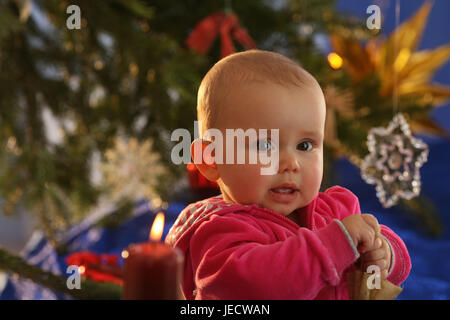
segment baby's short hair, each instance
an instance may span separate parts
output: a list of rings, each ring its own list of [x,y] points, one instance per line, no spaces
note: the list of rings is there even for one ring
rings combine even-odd
[[[208,72],[203,79],[198,90],[197,105],[197,116],[199,121],[202,121],[202,125],[199,129],[201,138],[206,130],[215,126],[216,122],[220,115],[221,110],[229,95],[233,94],[233,88],[240,87],[253,83],[273,83],[286,86],[303,87],[315,87],[321,89],[315,78],[299,65],[290,59],[280,54],[273,52],[254,49],[233,54],[217,62]]]

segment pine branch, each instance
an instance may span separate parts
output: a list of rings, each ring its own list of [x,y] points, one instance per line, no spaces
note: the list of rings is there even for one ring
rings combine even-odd
[[[38,267],[29,264],[21,258],[9,253],[0,247],[0,268],[7,272],[16,273],[22,277],[32,280],[32,281],[48,288],[70,296],[75,299],[88,300],[107,300],[112,299],[116,300],[121,299],[122,292],[122,288],[117,285],[109,283],[100,283],[90,280],[81,280],[81,289],[69,289],[67,286],[67,278],[45,271]]]

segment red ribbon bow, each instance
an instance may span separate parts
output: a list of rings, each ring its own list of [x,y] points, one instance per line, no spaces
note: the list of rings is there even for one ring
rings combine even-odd
[[[221,59],[235,52],[235,48],[232,41],[231,36],[247,49],[256,48],[256,46],[253,40],[248,34],[246,29],[242,28],[236,15],[232,13],[228,14],[222,12],[218,12],[208,16],[199,22],[189,36],[186,41],[188,47],[195,50],[200,53],[204,54],[209,50],[213,42],[219,33],[220,31],[221,39]]]

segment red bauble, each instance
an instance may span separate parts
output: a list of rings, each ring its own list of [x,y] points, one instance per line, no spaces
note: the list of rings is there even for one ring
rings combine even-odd
[[[219,190],[219,187],[217,183],[209,180],[205,177],[201,173],[192,162],[187,165],[188,178],[189,180],[190,187],[195,190],[202,189],[211,188]]]
[[[71,254],[65,258],[67,265],[75,265],[79,267],[84,267],[82,276],[84,276],[98,282],[111,282],[119,285],[123,285],[122,274],[122,267],[118,264],[119,256],[115,254],[97,254],[87,251],[82,251]]]

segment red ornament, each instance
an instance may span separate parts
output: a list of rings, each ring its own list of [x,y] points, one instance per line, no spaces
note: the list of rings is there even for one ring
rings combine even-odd
[[[81,274],[86,277],[98,282],[111,282],[119,285],[123,285],[122,274],[122,267],[118,264],[119,256],[115,254],[97,254],[87,251],[80,251],[82,252],[73,253],[65,258],[67,265],[76,265],[80,267]]]
[[[220,190],[219,186],[218,185],[215,181],[211,181],[209,180],[205,177],[203,175],[196,167],[193,163],[189,163],[187,166],[188,175],[189,183],[192,189],[197,190],[199,189],[212,188]]]
[[[235,14],[231,13],[227,14],[223,12],[217,12],[208,16],[199,22],[189,36],[186,41],[188,47],[195,50],[200,53],[205,54],[210,48],[217,35],[220,33],[221,37],[221,57],[223,58],[235,52],[235,48],[231,37],[238,41],[242,46],[248,49],[257,48],[253,40],[248,34],[246,30],[240,26],[239,20]]]
[[[66,257],[66,263],[69,265],[73,265],[84,266],[87,264],[97,264],[101,263],[101,259],[100,255],[87,251],[79,251],[81,252],[74,253]]]

